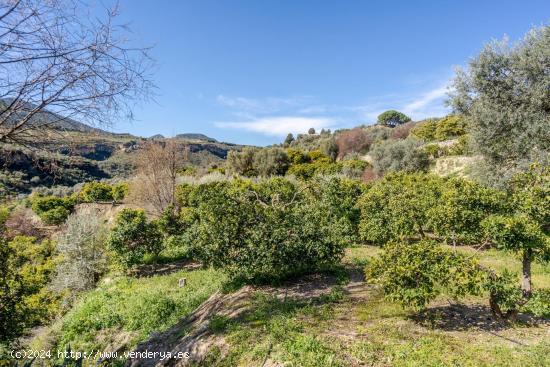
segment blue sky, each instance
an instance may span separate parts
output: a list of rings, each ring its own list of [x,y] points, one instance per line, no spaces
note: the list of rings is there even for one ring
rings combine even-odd
[[[401,110],[415,119],[445,115],[445,92],[455,66],[464,65],[489,40],[507,35],[514,41],[535,25],[542,25],[550,20],[550,1],[469,1],[344,1],[256,0],[214,1],[120,0],[122,19],[129,22],[135,38],[145,45],[155,45],[151,53],[158,63],[153,79],[158,87],[156,101],[135,108],[136,122],[117,124],[113,130],[147,136],[159,133],[168,136],[186,132],[202,132],[219,140],[247,144],[264,145],[281,142],[288,132],[305,132],[309,127],[333,129],[373,123],[380,112],[391,108]]]

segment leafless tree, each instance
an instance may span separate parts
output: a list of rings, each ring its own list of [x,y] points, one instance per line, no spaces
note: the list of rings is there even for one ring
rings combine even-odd
[[[139,153],[137,160],[137,173],[130,191],[131,198],[154,214],[159,215],[171,204],[175,211],[177,209],[176,194],[176,190],[178,174],[178,170],[184,166],[189,160],[189,151],[188,147],[172,139],[163,141],[147,143]]]
[[[129,31],[125,25],[117,24],[119,12],[117,7],[101,9],[103,16],[99,15],[98,9],[85,5],[79,0],[0,0],[0,143],[8,142],[30,146],[39,138],[68,122],[76,120],[91,126],[107,126],[119,119],[132,117],[131,109],[135,103],[149,96],[153,87],[150,76],[153,64],[147,53],[148,48],[135,47],[128,37]]]

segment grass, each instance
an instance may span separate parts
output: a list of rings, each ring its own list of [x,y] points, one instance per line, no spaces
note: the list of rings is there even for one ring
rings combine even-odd
[[[207,358],[201,365],[207,366],[214,365],[218,366],[261,365],[266,358],[270,358],[288,363],[293,366],[342,366],[346,365],[336,355],[336,351],[332,345],[316,335],[319,327],[334,317],[332,305],[343,297],[337,286],[329,295],[318,299],[306,301],[289,300],[282,300],[259,291],[255,293],[252,300],[251,311],[245,314],[243,318],[237,321],[221,317],[215,317],[209,326],[213,332],[225,334],[231,347],[228,355],[222,356],[219,350],[213,350]]]
[[[144,278],[121,277],[105,282],[96,289],[84,295],[62,320],[57,339],[57,347],[64,351],[69,344],[73,350],[101,350],[117,348],[128,350],[154,332],[165,330],[190,313],[216,291],[220,289],[226,277],[214,270],[196,270],[194,271],[181,271],[167,275]],[[178,287],[179,278],[186,278],[187,282],[185,287]]]
[[[288,366],[449,366],[550,366],[550,336],[545,328],[521,324],[500,328],[486,328],[463,320],[466,314],[458,316],[457,326],[441,318],[447,317],[435,308],[420,321],[418,316],[385,299],[381,291],[375,287],[367,287],[367,295],[359,300],[350,298],[337,287],[331,296],[308,301],[278,299],[259,292],[253,298],[251,311],[235,321],[224,317],[215,317],[210,327],[213,332],[224,336],[229,348],[222,350],[214,348],[201,365],[206,366],[260,366],[267,359]],[[518,270],[520,265],[519,260],[505,253],[494,251],[486,251],[478,254],[481,262],[500,271],[506,268]],[[349,267],[363,266],[381,250],[376,247],[365,246],[348,249],[343,262]],[[537,286],[542,287],[550,283],[549,266],[535,265],[533,269]],[[478,321],[482,323],[487,318],[483,307],[487,300],[482,298],[468,301],[474,304],[464,307],[471,312],[482,310]],[[448,309],[449,305],[446,300],[434,306]],[[447,328],[442,327],[442,321],[446,321]]]

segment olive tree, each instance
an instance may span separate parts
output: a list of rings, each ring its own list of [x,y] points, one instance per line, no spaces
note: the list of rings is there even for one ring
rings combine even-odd
[[[471,138],[472,146],[477,153],[483,155],[487,164],[483,167],[488,173],[480,177],[496,177],[495,184],[505,182],[518,170],[524,170],[530,162],[539,159],[547,159],[550,146],[550,88],[550,25],[538,28],[534,28],[520,41],[512,45],[506,40],[489,42],[476,57],[472,59],[466,69],[458,69],[454,81],[449,103],[456,112],[463,115],[468,126]]]

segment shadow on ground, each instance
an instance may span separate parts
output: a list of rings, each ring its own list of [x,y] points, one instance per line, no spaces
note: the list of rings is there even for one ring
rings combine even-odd
[[[411,319],[423,326],[446,331],[467,331],[482,330],[488,332],[496,332],[506,330],[518,326],[535,326],[541,324],[547,324],[549,321],[542,318],[538,318],[527,314],[519,314],[515,323],[511,323],[499,320],[494,317],[489,307],[482,305],[450,304],[445,306],[431,307],[426,310],[411,316]]]

